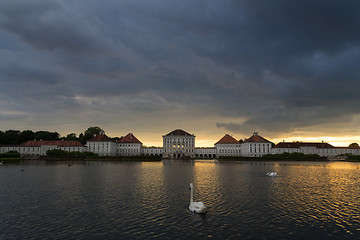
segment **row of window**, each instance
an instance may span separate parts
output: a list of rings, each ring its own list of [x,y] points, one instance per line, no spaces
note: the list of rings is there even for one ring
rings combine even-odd
[[[228,149],[219,149],[219,153],[240,153],[240,150]]]

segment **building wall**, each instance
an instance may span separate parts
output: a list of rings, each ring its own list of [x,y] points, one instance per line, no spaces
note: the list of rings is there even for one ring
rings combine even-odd
[[[273,148],[272,150],[272,154],[281,154],[286,152],[287,153],[295,153],[312,154],[316,154],[320,156],[327,157],[331,157],[343,154],[347,154],[360,155],[360,149],[352,148],[325,148],[305,147],[302,147],[298,148]]]
[[[215,145],[216,151],[216,153],[217,157],[222,156],[241,156],[241,151],[240,142],[239,144],[235,143],[219,143]]]
[[[143,147],[141,150],[141,155],[150,156],[162,156],[163,154],[163,148],[161,147]]]
[[[16,151],[20,153],[22,155],[34,155],[45,156],[47,151],[57,149],[70,152],[78,151],[79,152],[84,152],[86,151],[86,147],[60,147],[56,145],[42,145],[44,146],[30,147],[15,146],[11,147],[0,147],[0,153],[6,153],[10,151]]]
[[[117,153],[117,147],[115,142],[107,141],[88,141],[86,147],[87,145],[87,150],[88,152],[92,152],[97,154],[100,156],[115,156]]]
[[[195,148],[195,157],[200,158],[216,158],[216,149],[215,147],[213,148]]]
[[[180,156],[185,156],[194,157],[195,155],[195,136],[193,135],[167,135],[163,136],[163,152],[164,150],[163,156],[172,158],[174,157],[176,158]]]
[[[117,143],[117,155],[120,156],[137,156],[141,155],[142,145],[141,143]]]
[[[272,152],[272,145],[271,143],[259,142],[260,143],[254,142],[248,142],[244,143],[241,143],[241,155],[247,157],[260,157],[264,155],[265,154],[271,154]]]

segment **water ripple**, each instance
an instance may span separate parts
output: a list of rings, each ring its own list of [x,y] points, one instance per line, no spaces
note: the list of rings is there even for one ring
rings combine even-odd
[[[179,162],[175,164],[149,163],[73,164],[71,168],[61,165],[26,165],[20,167],[26,170],[21,173],[18,165],[0,169],[0,216],[0,239],[175,239],[200,239],[204,238],[225,239],[305,239],[312,238],[329,239],[360,238],[359,215],[360,180],[358,174],[357,165],[340,165],[312,163],[297,164],[275,163],[258,164],[238,163],[218,164],[196,162],[192,164]],[[188,182],[195,182],[195,200],[204,202],[208,208],[208,213],[203,216],[188,211],[189,193]],[[264,176],[267,171],[278,171],[278,177],[272,178]]]

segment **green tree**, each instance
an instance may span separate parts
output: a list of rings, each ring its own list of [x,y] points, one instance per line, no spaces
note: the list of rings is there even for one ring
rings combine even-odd
[[[38,140],[59,140],[60,138],[60,134],[56,132],[42,131],[37,131],[34,136],[35,139]]]
[[[93,126],[95,127],[90,127],[85,131],[83,136],[81,140],[82,143],[85,144],[87,140],[91,138],[96,134],[96,135],[100,134],[100,132],[104,131],[104,130],[97,126]]]
[[[356,143],[352,143],[348,146],[351,147],[359,147],[359,144],[355,142]]]
[[[69,135],[68,133],[66,137],[64,137],[64,140],[78,140],[77,136],[76,135],[78,134],[74,133],[70,133]]]
[[[26,142],[30,140],[34,140],[35,138],[35,133],[33,131],[29,130],[25,130],[21,132],[18,140],[18,144],[20,144]]]
[[[20,135],[20,131],[18,130],[6,130],[2,136],[1,143],[2,144],[18,144],[19,137]]]

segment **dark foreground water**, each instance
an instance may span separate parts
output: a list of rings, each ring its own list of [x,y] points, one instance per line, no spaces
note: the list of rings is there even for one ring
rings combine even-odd
[[[360,239],[360,163],[296,163],[292,162],[280,163],[219,163],[195,161],[190,162],[166,161],[158,163],[82,162],[72,163],[69,167],[67,162],[49,164],[36,162],[0,165],[0,239],[149,239],[153,238],[168,239]],[[195,182],[195,200],[204,202],[209,208],[205,217],[187,211],[190,195],[189,182]],[[265,177],[267,171],[277,171],[278,177]]]

